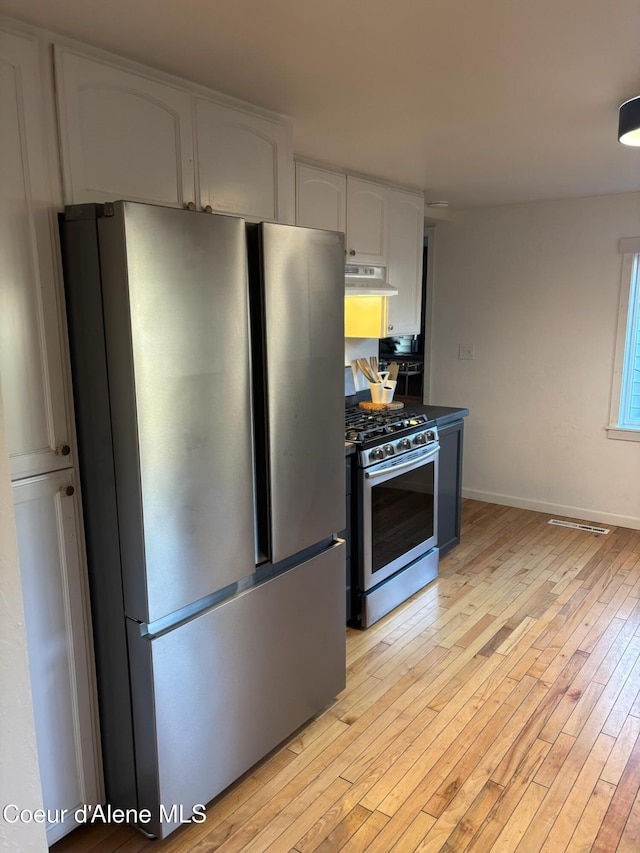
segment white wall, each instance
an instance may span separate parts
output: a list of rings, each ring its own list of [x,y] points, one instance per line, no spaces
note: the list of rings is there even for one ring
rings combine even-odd
[[[1,399],[0,402],[0,690],[0,850],[18,853],[35,853],[47,850],[45,830],[43,823],[5,822],[2,818],[2,810],[10,804],[33,810],[42,806],[28,661],[14,516]]]
[[[467,406],[471,411],[465,430],[464,492],[468,497],[640,528],[640,442],[608,440],[604,427],[608,424],[621,267],[617,246],[619,237],[640,236],[640,193],[478,209],[462,212],[454,222],[438,224],[433,315],[432,403]],[[475,344],[475,360],[458,360],[458,344]]]

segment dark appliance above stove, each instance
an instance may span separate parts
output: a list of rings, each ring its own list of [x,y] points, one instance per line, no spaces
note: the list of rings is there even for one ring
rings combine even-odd
[[[412,396],[421,400],[423,395],[424,345],[422,335],[405,335],[381,339],[379,343],[379,357],[380,369],[388,369],[390,362],[396,362],[399,368],[396,395],[405,397]]]
[[[388,360],[423,360],[424,347],[423,349],[422,335],[401,335],[399,336],[384,338],[379,341],[379,357]]]

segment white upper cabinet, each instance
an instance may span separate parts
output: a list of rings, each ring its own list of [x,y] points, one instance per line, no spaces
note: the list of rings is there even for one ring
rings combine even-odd
[[[421,332],[422,280],[424,228],[424,196],[420,193],[397,189],[299,162],[296,166],[296,223],[303,226],[346,231],[346,263],[371,265],[386,267],[388,281],[398,289],[398,295],[388,298],[387,336],[417,334]]]
[[[93,729],[91,679],[87,638],[89,629],[85,617],[83,589],[73,477],[71,470],[47,475],[13,484],[13,494],[38,755],[44,807],[50,811],[66,809],[66,819],[47,825],[47,842],[52,844],[74,827],[73,811],[84,804],[95,805],[98,799],[95,746],[96,734]]]
[[[38,49],[37,41],[28,36],[0,32],[0,254],[0,375],[12,476],[16,479],[69,466],[72,462],[69,445],[69,428],[65,406],[58,305],[56,292],[52,210],[54,206],[48,172]]]
[[[296,169],[296,221],[298,225],[346,232],[346,263],[386,265],[386,256],[388,205],[388,189],[382,185],[298,162]]]
[[[349,177],[347,177],[347,218],[346,245],[348,262],[379,265],[387,265],[387,246],[388,188],[375,183]]]
[[[259,221],[266,220],[293,223],[293,158],[290,129],[287,125],[201,98],[195,98],[198,185],[200,194],[199,203],[202,208],[211,207],[214,211],[242,216]]]
[[[296,167],[296,223],[300,226],[345,232],[346,228],[346,203],[347,179],[345,175],[324,170],[298,163]]]
[[[55,60],[65,199],[66,204],[114,200],[121,198],[180,207],[195,200],[191,95],[175,87],[56,46]]]
[[[152,69],[133,70],[117,64],[117,58],[106,61],[56,45],[55,58],[65,204],[113,200],[122,198],[177,207],[190,206],[260,220],[293,222],[294,182],[291,122],[281,117],[206,98],[207,91],[164,81],[159,73],[156,80]]]
[[[418,334],[421,330],[422,280],[424,229],[424,199],[422,195],[389,189],[388,197],[389,205],[388,232],[388,281],[398,288],[398,295],[388,299],[388,336]]]

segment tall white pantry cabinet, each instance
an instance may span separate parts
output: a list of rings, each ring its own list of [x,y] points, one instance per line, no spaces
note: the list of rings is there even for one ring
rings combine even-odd
[[[56,190],[51,181],[50,150],[52,127],[47,124],[45,104],[46,68],[41,61],[39,40],[29,35],[0,29],[0,377],[9,451],[36,733],[43,798],[46,809],[71,811],[83,804],[95,804],[99,799],[91,649],[79,510],[77,476],[74,470],[72,427],[66,377],[66,364],[55,235]],[[47,826],[47,839],[50,844],[66,833],[73,822],[68,818]]]

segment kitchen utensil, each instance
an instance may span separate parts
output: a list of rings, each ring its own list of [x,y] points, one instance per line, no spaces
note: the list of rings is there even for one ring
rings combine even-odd
[[[389,364],[388,370],[389,372],[389,379],[394,381],[398,379],[397,378],[399,370],[399,366],[397,362],[394,361]]]
[[[360,358],[355,361],[363,374],[368,381],[374,383],[378,381],[377,375],[372,370],[369,363],[366,358]]]
[[[371,381],[372,375],[368,363],[363,359],[357,359],[357,364],[361,372],[367,380]]]
[[[357,359],[353,360],[352,364],[354,364],[356,368],[356,370],[358,370],[365,375],[361,364],[360,359]]]

